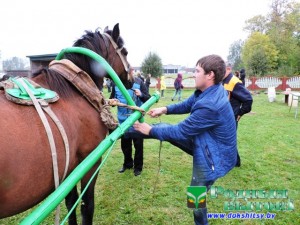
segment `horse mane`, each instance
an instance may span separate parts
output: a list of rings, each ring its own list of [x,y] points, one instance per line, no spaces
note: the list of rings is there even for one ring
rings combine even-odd
[[[99,31],[99,27],[94,32],[86,30],[84,35],[80,38],[74,42],[73,47],[81,47],[89,49],[95,52],[100,55],[107,60],[109,53],[109,47],[110,43],[105,39],[103,34]],[[36,77],[40,74],[44,74],[47,82],[50,88],[58,93],[62,97],[70,97],[73,92],[69,89],[76,90],[75,86],[68,84],[70,83],[56,72],[47,68],[43,68],[33,73],[32,77]],[[89,74],[91,78],[99,89],[101,89],[103,85],[103,78],[108,74],[99,74],[93,67],[97,62],[88,56],[82,54],[76,53],[65,53],[64,58],[71,61],[80,68],[84,71]],[[118,34],[114,35],[112,30],[105,29],[104,32],[110,35],[118,46],[119,47],[123,47],[124,43],[123,39]]]
[[[69,81],[68,81],[62,76],[58,73],[56,71],[50,70],[47,68],[42,68],[33,73],[32,78],[42,75],[44,75],[47,83],[48,83],[50,89],[56,92],[61,97],[68,98],[73,96],[74,91],[78,91],[77,90],[73,85],[70,85]]]

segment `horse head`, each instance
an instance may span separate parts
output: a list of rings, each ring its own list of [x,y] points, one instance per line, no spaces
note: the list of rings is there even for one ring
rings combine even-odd
[[[85,34],[73,44],[73,47],[81,47],[89,49],[102,56],[110,65],[118,75],[121,81],[126,85],[128,78],[128,74],[130,66],[127,60],[127,56],[128,52],[124,45],[125,43],[123,39],[120,35],[119,24],[116,24],[112,30],[109,30],[107,26],[102,33],[97,28],[95,32],[85,31]],[[90,75],[93,81],[97,84],[100,89],[103,85],[103,78],[107,76],[107,72],[103,69],[99,63],[92,59],[87,56],[75,53],[65,53],[65,58],[70,60],[79,67]]]

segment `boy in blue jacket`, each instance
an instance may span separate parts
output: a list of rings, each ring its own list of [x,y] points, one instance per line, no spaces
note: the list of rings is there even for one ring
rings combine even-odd
[[[134,176],[140,176],[143,168],[143,142],[144,142],[143,138],[137,137],[133,138],[122,136],[121,139],[121,148],[124,156],[124,160],[123,165],[119,171],[119,173],[123,173],[128,169],[134,169]],[[141,106],[145,102],[151,97],[144,83],[141,79],[137,77],[133,77],[133,70],[132,67],[129,74],[130,78],[128,85],[127,90],[129,94],[132,98],[137,106]],[[134,112],[130,109],[126,108],[118,106],[118,122],[121,124]],[[117,98],[121,103],[128,104],[125,98],[117,86],[113,84],[110,99]],[[135,151],[134,158],[132,158],[132,145],[134,145]]]
[[[138,135],[170,142],[184,151],[193,156],[193,166],[191,186],[206,186],[208,190],[217,179],[225,175],[235,166],[237,158],[236,125],[234,116],[227,94],[222,85],[222,81],[224,77],[226,68],[225,63],[222,58],[216,55],[208,55],[198,60],[195,71],[195,76],[196,90],[192,96],[180,103],[169,105],[165,107],[155,108],[147,113],[152,117],[157,117],[163,114],[183,114],[190,113],[190,115],[183,121],[175,125],[165,124],[150,125],[146,123],[135,122],[134,129],[142,134],[129,130],[127,135]],[[208,224],[207,215],[207,208],[194,209],[194,221],[196,225],[203,225]]]

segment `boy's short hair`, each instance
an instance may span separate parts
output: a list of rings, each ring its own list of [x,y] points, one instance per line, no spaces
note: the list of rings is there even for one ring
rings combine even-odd
[[[202,67],[205,73],[206,74],[212,71],[213,71],[215,75],[215,79],[214,82],[215,84],[219,84],[223,79],[225,75],[226,71],[226,66],[224,61],[220,56],[216,55],[210,55],[200,58],[196,64]]]

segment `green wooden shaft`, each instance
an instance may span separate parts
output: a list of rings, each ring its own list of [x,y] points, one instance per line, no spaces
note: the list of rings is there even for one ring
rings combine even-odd
[[[136,111],[125,121],[113,132],[99,144],[95,150],[89,154],[87,158],[76,167],[73,171],[57,189],[45,199],[43,203],[21,222],[21,225],[39,224],[59,205],[73,188],[96,163],[101,157],[110,147],[116,140],[122,136],[127,129],[133,125],[142,115],[140,111]],[[148,111],[151,106],[159,100],[160,95],[156,93],[140,107],[146,111]]]

